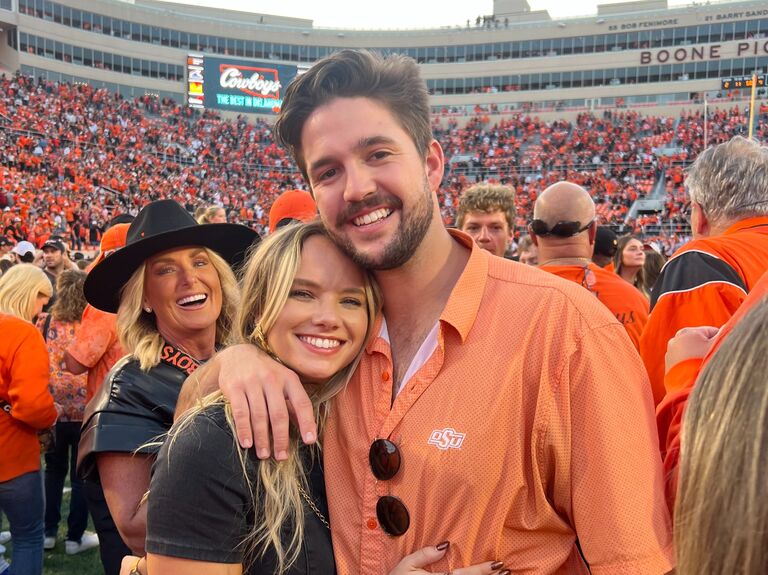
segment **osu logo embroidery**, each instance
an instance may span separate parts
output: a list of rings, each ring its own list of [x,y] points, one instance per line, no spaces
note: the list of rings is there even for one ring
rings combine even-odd
[[[456,432],[453,428],[447,428],[440,430],[433,430],[427,444],[434,445],[441,450],[448,450],[449,448],[460,449],[465,438],[465,434]]]

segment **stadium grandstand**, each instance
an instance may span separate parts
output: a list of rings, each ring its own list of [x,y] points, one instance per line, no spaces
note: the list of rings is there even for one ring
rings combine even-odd
[[[446,224],[452,224],[461,190],[479,180],[513,185],[517,192],[518,228],[523,230],[538,192],[564,178],[590,189],[602,222],[661,241],[669,252],[688,235],[682,182],[684,169],[704,147],[752,131],[761,141],[768,137],[768,103],[764,78],[768,69],[768,9],[764,1],[718,2],[670,7],[665,0],[646,0],[599,6],[595,15],[554,20],[546,11],[532,11],[525,0],[494,0],[492,14],[440,29],[364,30],[318,28],[310,20],[222,10],[147,0],[0,0],[0,66],[5,74],[0,86],[0,204],[5,234],[42,244],[51,233],[70,235],[75,246],[96,247],[102,226],[115,211],[135,211],[149,200],[172,196],[192,209],[201,204],[225,205],[231,221],[246,222],[263,232],[270,203],[282,190],[304,185],[289,156],[272,141],[270,126],[284,85],[318,59],[340,48],[354,47],[412,56],[420,65],[432,96],[434,132],[449,157],[440,197]],[[749,110],[754,77],[756,101],[753,117]]]

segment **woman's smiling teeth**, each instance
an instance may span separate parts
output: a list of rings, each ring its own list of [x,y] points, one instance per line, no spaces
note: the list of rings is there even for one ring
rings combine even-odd
[[[353,220],[354,225],[359,226],[368,225],[379,221],[384,219],[389,216],[392,212],[392,210],[385,208],[381,208],[370,213],[358,217]]]
[[[207,299],[207,295],[203,294],[194,294],[180,299],[175,302],[179,305],[190,305],[203,302]]]
[[[299,339],[304,342],[315,347],[325,349],[332,349],[341,346],[341,341],[334,339],[323,338],[307,336],[298,336]]]

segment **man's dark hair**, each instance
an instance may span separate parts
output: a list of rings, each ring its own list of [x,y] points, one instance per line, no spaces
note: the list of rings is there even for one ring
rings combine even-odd
[[[301,133],[305,122],[316,109],[337,98],[368,98],[376,101],[387,107],[401,126],[410,136],[418,151],[425,155],[433,136],[431,131],[428,92],[417,65],[413,59],[396,54],[385,57],[365,50],[342,50],[320,60],[305,73],[294,80],[286,89],[280,114],[275,125],[275,134],[278,142],[288,148],[305,178],[309,181],[301,148]]]
[[[129,214],[119,214],[112,218],[106,225],[104,231],[105,231],[117,224],[131,224],[135,218],[135,217]]]

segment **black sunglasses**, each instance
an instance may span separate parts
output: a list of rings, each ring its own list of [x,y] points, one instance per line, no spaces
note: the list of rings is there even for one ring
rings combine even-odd
[[[564,238],[571,237],[589,229],[594,225],[595,221],[594,219],[583,226],[580,221],[560,221],[550,228],[543,220],[537,219],[533,219],[529,225],[532,232],[536,235],[542,237],[552,235]]]
[[[369,461],[372,472],[376,479],[384,481],[392,479],[398,473],[401,463],[401,455],[397,446],[391,441],[387,439],[377,439],[372,444],[369,451]],[[408,530],[410,523],[410,518],[408,510],[403,501],[394,496],[386,495],[379,498],[376,508],[377,518],[383,530],[388,534],[396,537],[401,536]]]

